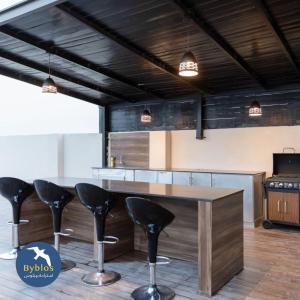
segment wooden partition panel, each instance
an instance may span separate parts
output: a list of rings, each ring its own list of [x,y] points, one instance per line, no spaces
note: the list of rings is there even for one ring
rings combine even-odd
[[[62,229],[70,228],[73,230],[72,234],[72,238],[74,238],[92,243],[94,242],[94,218],[91,212],[87,208],[82,205],[77,197],[76,197],[64,208],[63,212],[62,225]],[[69,191],[74,193],[74,189]]]
[[[31,222],[29,224],[20,226],[20,241],[22,245],[35,241],[40,241],[54,237],[53,236],[52,216],[50,208],[39,200],[36,194],[35,194],[23,203],[21,217],[23,219],[27,219]],[[125,202],[118,198],[116,204],[108,216],[106,222],[106,230],[105,234],[118,237],[120,239],[119,243],[112,245],[105,244],[105,259],[109,260],[128,252],[132,251],[134,246],[134,241],[133,237],[134,229],[133,224],[129,218],[125,206]],[[93,243],[95,238],[94,225],[94,218],[92,213],[80,203],[77,197],[76,197],[64,208],[62,220],[62,231],[67,228],[70,228],[74,230],[70,237],[62,239],[62,241],[67,242],[71,238],[82,240]],[[95,250],[95,260],[96,258],[96,250],[97,243],[94,244]],[[74,193],[74,189],[69,191]]]
[[[198,224],[199,228],[198,235],[199,253],[198,260],[199,284],[200,288],[205,294],[212,295],[215,293],[235,275],[243,269],[244,262],[243,239],[243,192],[228,196],[213,202],[199,202],[199,211]]]
[[[40,201],[35,193],[22,204],[21,213],[21,219],[29,220],[29,223],[25,225],[21,225],[19,229],[19,234],[20,242],[21,246],[30,242],[42,240],[47,239],[53,236],[52,221],[51,212],[49,207]]]
[[[160,233],[158,246],[158,255],[162,255],[196,262],[198,257],[198,202],[174,200],[171,201],[167,200],[155,200],[155,202],[170,210],[175,216],[174,220],[170,225],[165,228],[164,232]],[[135,226],[135,249],[142,251],[147,252],[147,240],[143,231],[139,226]]]
[[[105,250],[105,260],[109,260],[134,250],[134,225],[128,215],[124,199],[116,196],[116,204],[109,215],[107,216],[105,228],[105,236],[114,236],[120,239],[117,244],[105,244],[104,248]],[[96,233],[95,231],[94,254],[94,259],[97,259],[97,252]]]
[[[108,152],[109,156],[113,156],[117,158],[116,159],[117,166],[120,166],[119,160],[120,160],[121,155],[124,166],[128,167],[149,168],[149,132],[134,132],[130,133],[109,133],[109,150]],[[108,157],[108,164],[110,161]]]

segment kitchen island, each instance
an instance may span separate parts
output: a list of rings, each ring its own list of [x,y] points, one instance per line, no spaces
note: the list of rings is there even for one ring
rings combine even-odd
[[[47,180],[66,188],[73,192],[76,184],[84,182],[96,185],[110,191],[117,203],[107,220],[106,235],[113,235],[120,238],[120,242],[113,246],[107,246],[105,256],[111,259],[134,250],[146,251],[146,240],[140,228],[134,226],[128,216],[125,206],[125,197],[134,195],[148,198],[171,210],[175,216],[174,222],[166,228],[166,236],[163,232],[160,236],[158,254],[196,262],[198,266],[199,282],[199,290],[208,295],[212,295],[234,276],[243,269],[243,190],[191,186],[170,184],[160,184],[111,180],[103,180],[79,178],[47,178]],[[29,225],[20,228],[20,240],[22,244],[37,240],[47,239],[53,235],[50,209],[34,195],[24,203],[22,209],[22,218],[30,220]],[[76,196],[73,201],[66,206],[63,216],[63,228],[74,228],[73,238],[95,243],[94,220],[89,211],[79,203]]]
[[[244,226],[252,228],[259,226],[263,219],[263,213],[264,191],[263,185],[265,178],[265,172],[261,171],[241,170],[227,170],[205,169],[181,169],[177,168],[161,169],[152,169],[131,168],[127,166],[113,168],[107,167],[92,167],[92,172],[93,178],[100,179],[107,179],[156,183],[177,184],[196,186],[222,188],[234,188],[244,190]]]

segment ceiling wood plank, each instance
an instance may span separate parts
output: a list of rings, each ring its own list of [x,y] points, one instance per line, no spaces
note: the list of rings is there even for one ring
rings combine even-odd
[[[69,75],[55,69],[51,68],[51,75],[67,81],[102,93],[115,98],[122,101],[135,102],[131,99],[127,97],[115,92],[108,89],[92,83]],[[49,67],[28,59],[19,55],[0,49],[0,56],[6,59],[22,65],[32,69],[34,69],[47,74],[49,73]]]
[[[142,48],[106,25],[98,20],[96,20],[92,17],[87,15],[87,14],[77,7],[71,3],[67,2],[57,6],[61,10],[74,18],[87,26],[97,33],[105,36],[130,51],[141,57],[153,66],[160,69],[160,70],[169,74],[178,80],[182,81],[188,84],[190,87],[199,91],[202,93],[211,94],[212,91],[200,84],[189,81],[189,80],[178,75],[178,70],[172,66],[166,63],[160,59],[156,56]]]
[[[6,67],[0,65],[0,75],[1,75],[24,82],[41,87],[43,83],[43,81],[35,78],[31,76],[25,74],[21,74],[21,73]],[[102,102],[96,99],[87,96],[81,93],[73,91],[69,89],[57,85],[59,93],[75,98],[94,104],[102,106],[106,105],[106,103],[102,103]]]
[[[163,99],[165,97],[158,92],[153,91],[148,88],[133,81],[132,80],[104,67],[89,61],[83,58],[55,45],[50,41],[46,41],[38,38],[17,28],[13,27],[9,25],[4,26],[0,27],[0,32],[1,32],[9,36],[22,41],[33,46],[64,59],[88,69],[104,75],[108,77],[133,87],[140,90],[154,97]]]
[[[263,88],[268,88],[263,78],[261,78],[259,74],[257,74],[255,70],[251,68],[248,64],[238,52],[236,52],[234,48],[214,29],[212,25],[211,25],[198,13],[195,10],[186,0],[173,0],[182,10],[186,16],[193,20],[198,26],[226,55],[241,68],[255,81]]]
[[[282,49],[288,59],[293,67],[300,76],[300,65],[288,42],[280,28],[265,0],[254,0],[254,4],[256,8],[260,13],[264,20],[266,24],[269,28],[273,34],[277,41],[279,45]]]

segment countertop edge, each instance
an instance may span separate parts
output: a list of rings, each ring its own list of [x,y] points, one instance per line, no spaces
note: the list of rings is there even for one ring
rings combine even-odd
[[[94,166],[90,168],[93,169],[99,169],[120,170],[131,170],[152,171],[173,172],[181,172],[202,173],[207,173],[226,174],[230,174],[245,175],[252,176],[266,174],[266,172],[264,171],[253,171],[233,170],[225,170],[205,169],[175,169],[177,168],[172,169],[168,169],[150,168],[146,169],[142,168],[122,167],[117,167],[113,168],[109,167],[96,167]]]

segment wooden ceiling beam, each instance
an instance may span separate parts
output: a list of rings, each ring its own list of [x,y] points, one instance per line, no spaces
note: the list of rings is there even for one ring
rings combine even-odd
[[[118,93],[112,91],[108,89],[92,83],[69,75],[60,71],[58,71],[51,67],[51,75],[69,82],[94,90],[115,98],[122,101],[126,101],[133,102],[132,100]],[[35,70],[48,74],[49,70],[48,66],[45,66],[41,64],[28,59],[19,55],[0,49],[0,56],[8,60]]]
[[[178,70],[172,66],[166,63],[160,59],[156,56],[142,48],[106,25],[90,16],[74,5],[68,2],[55,6],[83,24],[84,24],[97,33],[103,35],[112,40],[126,49],[141,57],[153,66],[181,81],[187,83],[190,87],[199,91],[202,93],[211,94],[212,92],[207,88],[198,83],[191,82],[191,81],[178,75]]]
[[[156,98],[164,98],[161,94],[153,91],[143,85],[140,85],[132,80],[117,73],[109,69],[89,61],[84,58],[70,52],[53,44],[53,42],[40,39],[17,28],[13,27],[9,25],[4,26],[0,27],[0,32],[23,42],[31,45],[66,60],[85,68],[106,76],[110,78],[140,90]]]
[[[1,75],[24,82],[41,87],[43,83],[43,81],[28,75],[24,74],[22,74],[19,72],[3,66],[0,63],[0,75]],[[89,97],[81,93],[73,91],[63,87],[59,86],[58,87],[59,93],[75,98],[91,103],[97,105],[103,106],[107,103],[102,103],[98,100],[91,97]]]
[[[198,13],[195,10],[186,0],[173,0],[182,10],[186,16],[193,20],[193,21],[223,52],[225,54],[235,63],[242,69],[255,81],[263,88],[267,88],[265,81],[260,76],[255,70],[251,68],[248,64],[242,57],[212,26]]]
[[[273,34],[277,41],[277,42],[282,49],[288,59],[293,67],[296,71],[296,72],[300,74],[300,65],[297,59],[284,35],[274,17],[265,0],[254,0],[254,4],[256,8],[259,12],[264,20],[266,24]]]

